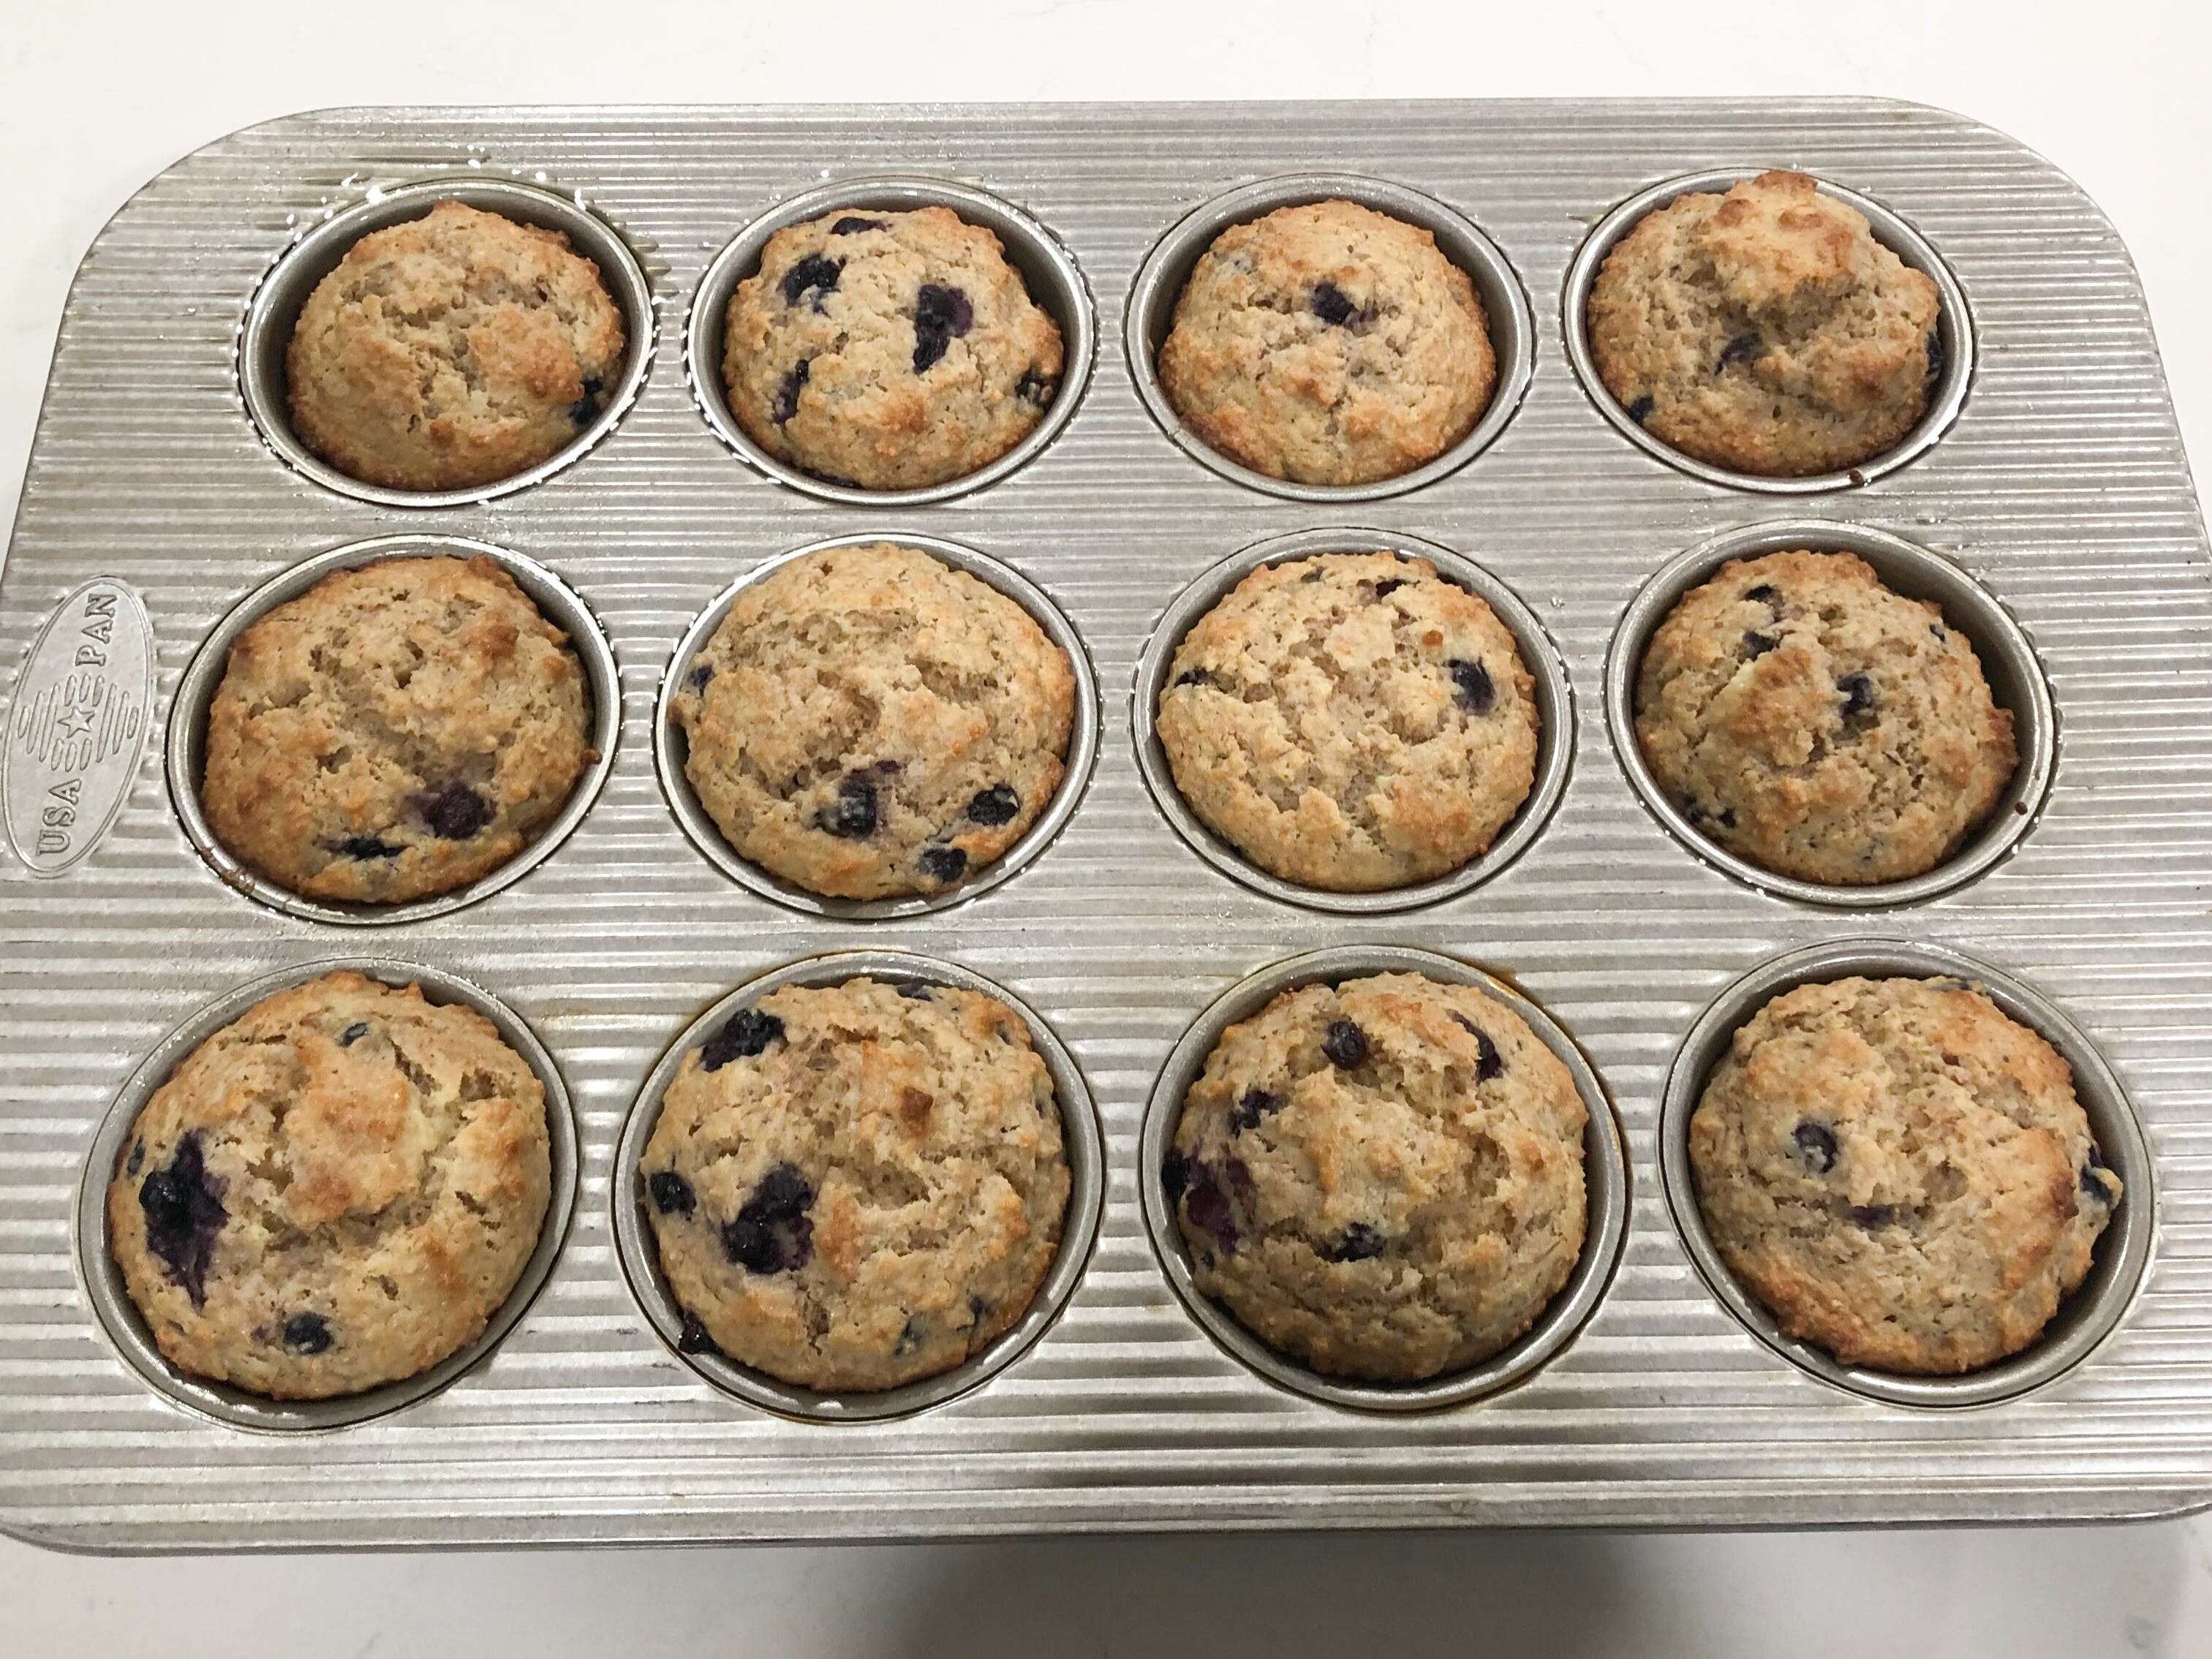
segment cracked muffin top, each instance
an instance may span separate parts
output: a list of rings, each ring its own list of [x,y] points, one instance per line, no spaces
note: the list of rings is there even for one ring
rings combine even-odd
[[[1059,392],[1064,348],[1057,323],[1034,301],[995,234],[938,205],[907,211],[845,210],[778,231],[766,244],[758,271],[738,284],[726,312],[723,373],[732,411],[744,431],[773,457],[830,482],[881,490],[927,488],[968,476],[1009,452],[1038,424]]]
[[[1322,555],[1261,566],[1202,617],[1176,645],[1155,723],[1177,791],[1206,826],[1267,872],[1304,885],[1342,892],[1393,889],[1443,875],[1481,854],[1519,811],[1532,789],[1540,729],[1533,684],[1514,636],[1483,599],[1446,580],[1425,559],[1380,552]]]
[[[641,1161],[646,1207],[668,1285],[685,1316],[685,1351],[713,1351],[787,1382],[827,1391],[880,1391],[962,1364],[1013,1326],[1027,1310],[1056,1255],[1070,1190],[1059,1100],[1022,1018],[999,1000],[962,988],[857,978],[833,987],[784,986],[735,1013],[683,1060]]]
[[[474,1340],[509,1294],[535,1249],[550,1201],[550,1156],[544,1090],[537,1076],[481,1014],[342,970],[271,994],[200,1044],[149,1098],[123,1147],[106,1197],[110,1250],[162,1354],[185,1370],[273,1398],[319,1400],[416,1376]]]
[[[494,483],[557,454],[595,419],[622,374],[626,343],[624,321],[593,262],[572,250],[564,234],[447,200],[420,218],[365,234],[311,293],[295,325],[286,355],[292,425],[307,447],[343,472],[370,483],[406,489],[440,490]]]
[[[1942,362],[1936,284],[1875,240],[1865,217],[1799,173],[1768,172],[1721,193],[1690,192],[1644,216],[1606,257],[1586,306],[1589,343],[1603,385],[1646,431],[1683,453],[1716,465],[1765,476],[1802,476],[1849,468],[1893,448],[1920,420]]]
[[[1395,478],[1439,456],[1468,435],[1490,403],[1497,377],[1487,317],[1469,276],[1442,253],[1430,231],[1344,200],[1283,208],[1222,232],[1194,264],[1157,361],[1161,386],[1179,416],[1212,447],[1250,469],[1293,483],[1345,486]]]

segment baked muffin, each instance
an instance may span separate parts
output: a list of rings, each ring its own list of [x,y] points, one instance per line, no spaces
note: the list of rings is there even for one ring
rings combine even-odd
[[[520,852],[562,809],[595,752],[588,742],[585,675],[568,640],[496,562],[480,556],[394,558],[329,574],[301,596],[276,606],[238,636],[209,710],[201,801],[212,830],[227,850],[289,891],[320,900],[392,903],[444,892],[488,874]]]
[[[1268,1345],[1323,1374],[1381,1382],[1413,1382],[1481,1363],[1521,1337],[1567,1281],[1585,1241],[1584,1105],[1565,1066],[1515,1012],[1474,988],[1400,972],[1287,991],[1223,1035],[1185,1098],[1162,1176],[1199,1287]]]
[[[830,482],[882,490],[927,488],[963,477],[1000,459],[1031,432],[1057,395],[1062,368],[1062,338],[1053,316],[1035,303],[994,234],[936,205],[909,211],[845,210],[779,231],[767,242],[758,271],[738,284],[727,309],[723,369],[731,410],[744,433],[772,457]]]
[[[1484,853],[1520,810],[1531,791],[1540,730],[1533,684],[1513,635],[1482,599],[1443,579],[1427,561],[1381,552],[1324,555],[1259,567],[1199,620],[1176,646],[1155,723],[1178,793],[1206,826],[1260,867],[1287,881],[1340,892],[1393,889],[1443,875]]]
[[[1029,1308],[1057,1252],[1071,1185],[1054,1085],[1022,1019],[996,999],[960,988],[914,982],[896,987],[864,977],[829,988],[783,987],[736,1013],[682,1062],[641,1162],[647,1209],[664,1274],[686,1318],[686,1350],[713,1350],[786,1382],[826,1391],[877,1391],[958,1366],[1012,1328]]]
[[[1945,623],[1937,605],[1890,591],[1865,562],[1850,553],[1795,550],[1732,562],[1679,602],[1654,634],[1638,672],[1636,735],[1657,782],[1695,828],[1735,854],[1787,877],[1836,885],[1893,882],[1921,875],[1948,860],[1985,819],[2008,785],[2018,763],[2012,713],[1996,705],[1970,641]]]
[[[272,994],[197,1047],[150,1097],[126,1140],[106,1197],[110,1249],[129,1293],[165,1358],[190,1373],[272,1398],[302,1400],[343,1395],[420,1374],[475,1340],[506,1300],[535,1249],[550,1202],[550,1169],[545,1097],[538,1078],[482,1015],[341,970]]]
[[[1854,979],[1800,987],[1772,999],[1738,1031],[1707,1082],[1689,1128],[1690,1158],[1706,1228],[1729,1270],[1790,1335],[1820,1345],[1844,1362],[1902,1373],[1957,1374],[1986,1365],[2028,1346],[2089,1270],[2094,1248],[2122,1199],[2121,1182],[2100,1154],[2064,1060],[2039,1035],[2008,1018],[1979,990],[1948,979]]]
[[[364,235],[312,292],[296,319],[286,354],[292,427],[307,447],[342,471],[369,483],[406,489],[445,490],[492,483],[535,465],[567,447],[595,419],[622,375],[626,344],[625,324],[594,263],[572,250],[564,234],[446,200],[424,216]]]
[[[1892,449],[1921,420],[1941,359],[1936,285],[1875,240],[1864,216],[1798,173],[1768,172],[1721,193],[1690,192],[1645,216],[1608,253],[1586,304],[1589,344],[1603,385],[1645,430],[1680,452],[1717,466],[1763,476],[1803,476],[1849,468]]]
[[[1488,406],[1496,385],[1496,365],[1485,310],[1468,275],[1440,252],[1431,232],[1345,200],[1284,208],[1221,232],[1192,269],[1157,361],[1161,387],[1179,416],[1209,445],[1241,465],[1278,479],[1343,487],[1391,479],[1434,459],[1467,436]]]
[[[670,711],[688,742],[684,771],[702,805],[740,856],[817,894],[858,900],[941,892],[977,872],[1025,833],[1059,789],[1073,723],[1074,674],[1067,658],[1018,601],[917,549],[878,544],[830,549],[790,560],[739,592],[725,621],[687,665]]]

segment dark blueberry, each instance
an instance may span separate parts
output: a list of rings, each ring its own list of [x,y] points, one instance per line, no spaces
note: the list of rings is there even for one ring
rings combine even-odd
[[[857,216],[845,216],[838,219],[831,227],[830,234],[842,236],[885,228],[885,221]]]
[[[582,426],[587,424],[599,412],[602,381],[597,377],[586,377],[581,383],[582,396],[570,407],[568,416],[573,425]]]
[[[1371,1259],[1382,1254],[1387,1243],[1382,1234],[1365,1223],[1352,1223],[1340,1237],[1323,1246],[1319,1252],[1325,1259],[1335,1262],[1347,1262]]]
[[[990,1315],[992,1305],[987,1299],[978,1295],[971,1294],[968,1299],[968,1306],[971,1319],[971,1327],[981,1325]]]
[[[1312,313],[1330,326],[1343,326],[1360,316],[1359,308],[1333,283],[1323,281],[1316,284],[1310,304]]]
[[[493,822],[497,811],[491,803],[471,787],[456,781],[429,795],[417,798],[414,804],[434,835],[446,840],[459,841],[473,837]]]
[[[143,1141],[135,1141],[132,1146],[125,1170],[125,1176],[137,1176],[143,1167],[144,1159],[144,1146]]]
[[[1489,714],[1494,704],[1495,690],[1493,681],[1486,665],[1455,659],[1446,665],[1455,684],[1459,702],[1470,711],[1479,715]]]
[[[1455,1012],[1452,1017],[1462,1027],[1475,1037],[1478,1046],[1477,1081],[1489,1080],[1501,1075],[1504,1068],[1502,1057],[1491,1037],[1464,1015]]]
[[[1771,585],[1762,583],[1745,591],[1741,597],[1744,600],[1772,605],[1778,601],[1779,596],[1778,590]]]
[[[285,1323],[283,1334],[283,1345],[289,1351],[307,1356],[319,1355],[332,1347],[334,1340],[324,1318],[314,1312],[302,1312],[292,1316]]]
[[[1816,1174],[1826,1174],[1834,1168],[1839,1155],[1838,1143],[1832,1131],[1824,1125],[1807,1120],[1796,1125],[1791,1138],[1801,1154]]]
[[[1279,1096],[1255,1087],[1246,1091],[1231,1114],[1230,1125],[1232,1133],[1240,1133],[1252,1129],[1266,1116],[1279,1110],[1283,1103]]]
[[[685,1312],[677,1346],[679,1353],[689,1355],[720,1352],[719,1347],[696,1316]]]
[[[1177,687],[1209,683],[1209,672],[1202,668],[1194,667],[1186,670],[1177,676],[1173,684]]]
[[[1392,578],[1377,582],[1373,588],[1373,597],[1379,599],[1407,585],[1405,579]]]
[[[1018,814],[1021,799],[1010,785],[1001,782],[979,792],[972,798],[966,809],[966,816],[975,822],[988,826],[1000,826],[1010,822]]]
[[[1947,632],[1941,623],[1930,623],[1928,628],[1931,636],[1940,642],[1948,640]]]
[[[773,1274],[803,1267],[811,1256],[811,1224],[808,1214],[816,1196],[811,1187],[794,1167],[780,1164],[769,1170],[721,1234],[726,1253],[733,1262],[755,1273]]]
[[[1635,398],[1626,405],[1626,411],[1630,419],[1640,425],[1646,421],[1656,407],[1654,398],[1648,393]]]
[[[960,848],[948,845],[929,845],[923,849],[917,859],[919,866],[925,877],[939,883],[949,883],[957,879],[964,872],[968,864],[968,855]]]
[[[1754,631],[1747,631],[1742,637],[1742,649],[1747,659],[1754,659],[1777,648],[1779,641],[1772,636]]]
[[[702,1068],[711,1073],[737,1058],[757,1056],[773,1042],[784,1036],[784,1022],[777,1017],[747,1007],[732,1015],[700,1049]]]
[[[342,842],[337,849],[342,854],[350,859],[363,861],[398,857],[404,849],[400,847],[390,844],[373,836],[355,836]]]
[[[1871,679],[1866,674],[1854,672],[1839,678],[1836,682],[1836,689],[1845,696],[1841,718],[1850,720],[1871,712],[1876,701]]]
[[[1948,356],[1940,329],[1931,329],[1927,338],[1928,383],[1931,386],[1942,378],[1947,365]]]
[[[1727,342],[1718,357],[1716,366],[1717,369],[1724,369],[1735,362],[1747,362],[1762,354],[1763,343],[1756,332],[1746,332],[1735,336]]]
[[[899,1357],[909,1356],[918,1349],[920,1339],[918,1328],[913,1316],[909,1316],[905,1320],[895,1344],[894,1355]]]
[[[931,987],[927,983],[920,981],[908,980],[898,982],[896,988],[896,994],[906,1000],[925,1001],[932,1000]]]
[[[2102,1205],[2109,1205],[2112,1202],[2111,1194],[2098,1177],[2093,1160],[2091,1164],[2085,1164],[2079,1174],[2079,1183],[2083,1194]]]
[[[1331,1023],[1322,1038],[1322,1048],[1326,1057],[1339,1068],[1352,1069],[1364,1062],[1368,1054],[1368,1041],[1363,1030],[1351,1020],[1340,1018]]]
[[[848,839],[862,839],[875,834],[878,823],[878,799],[874,786],[858,774],[847,776],[841,783],[834,803],[815,814],[814,826],[834,836]]]
[[[349,1047],[370,1034],[371,1027],[367,1021],[359,1021],[349,1025],[341,1033],[337,1040],[339,1047]]]
[[[1168,1204],[1172,1207],[1178,1205],[1188,1183],[1191,1166],[1188,1160],[1179,1152],[1170,1152],[1162,1164],[1162,1186]]]
[[[648,1194],[658,1213],[692,1215],[696,1208],[696,1192],[687,1179],[672,1169],[650,1173],[647,1182]]]
[[[813,303],[818,311],[821,307],[821,296],[836,289],[844,262],[818,254],[810,254],[792,265],[782,279],[781,291],[787,305],[796,305],[811,290],[814,295]]]
[[[715,678],[716,671],[712,664],[702,663],[692,668],[686,679],[686,684],[690,689],[696,691],[702,690]]]
[[[206,1171],[198,1133],[192,1132],[180,1139],[167,1164],[148,1174],[138,1189],[148,1248],[164,1262],[173,1280],[185,1289],[194,1306],[204,1306],[206,1279],[217,1234],[228,1217],[222,1200],[222,1183]]]
[[[1895,1219],[1895,1212],[1893,1206],[1883,1205],[1852,1206],[1849,1212],[1851,1220],[1860,1227],[1870,1230],[1885,1227],[1893,1224]]]
[[[1182,1198],[1182,1212],[1190,1224],[1210,1237],[1224,1253],[1235,1253],[1241,1237],[1229,1197],[1211,1168],[1201,1162],[1188,1164],[1188,1183]]]
[[[1014,386],[1014,396],[1040,409],[1048,405],[1056,392],[1058,381],[1054,377],[1041,375],[1034,368],[1026,369]]]
[[[917,294],[915,315],[915,345],[913,359],[914,373],[924,373],[945,356],[950,339],[965,335],[973,325],[973,307],[967,295],[959,289],[932,283],[921,285]]]
[[[779,425],[788,422],[798,412],[801,392],[810,380],[811,359],[802,359],[787,373],[778,387],[771,413],[773,421]]]
[[[1711,812],[1698,803],[1692,801],[1686,804],[1683,809],[1686,819],[1694,829],[1709,823],[1723,829],[1734,829],[1737,823],[1733,808],[1725,808],[1717,814]]]

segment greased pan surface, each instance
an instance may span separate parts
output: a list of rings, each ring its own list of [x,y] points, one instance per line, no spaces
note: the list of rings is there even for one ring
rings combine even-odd
[[[1079,1529],[1494,1524],[1720,1526],[2084,1518],[2177,1511],[2212,1498],[2212,609],[2204,535],[2138,283],[2112,227],[2067,179],[2010,140],[1951,114],[1863,100],[343,112],[291,117],[214,143],[149,182],[100,234],[70,297],[0,593],[8,836],[0,837],[0,1527],[64,1547],[132,1550],[949,1535]],[[376,929],[374,954],[481,987],[538,1037],[568,1086],[578,1138],[574,1215],[547,1277],[512,1329],[449,1386],[371,1421],[309,1433],[231,1428],[173,1403],[118,1357],[76,1267],[75,1199],[102,1120],[168,1032],[251,981],[365,948],[362,932],[272,908],[227,885],[188,839],[171,799],[161,730],[186,667],[222,620],[265,582],[327,550],[384,536],[465,537],[529,559],[572,589],[613,653],[623,717],[608,778],[574,830],[521,878],[466,906]],[[994,1376],[896,1422],[798,1421],[731,1398],[669,1352],[616,1255],[614,1148],[656,1060],[708,1006],[757,975],[835,951],[908,951],[1002,984],[1064,1044],[1095,1103],[1104,1158],[1098,1237],[1058,1318]],[[1218,1346],[1171,1288],[1146,1230],[1137,1157],[1146,1100],[1182,1034],[1232,987],[1300,953],[1341,946],[1425,950],[1492,975],[1557,1023],[1610,1097],[1626,1155],[1625,1242],[1585,1323],[1510,1390],[1415,1413],[1352,1410],[1284,1389]],[[2109,1334],[2027,1394],[1940,1410],[1838,1389],[1770,1347],[1713,1293],[1685,1246],[1660,1170],[1661,1100],[1692,1029],[1730,987],[1785,953],[1877,936],[1963,952],[2053,1008],[2103,1059],[2154,1170],[2141,1273]],[[2051,779],[2008,855],[1937,896],[1866,908],[1765,891],[1698,857],[1636,794],[1614,750],[1604,694],[1616,626],[1662,566],[1722,533],[1781,520],[1850,522],[1923,548],[1979,586],[2022,632],[2051,699]],[[1097,684],[1097,758],[1064,824],[1008,879],[941,911],[880,918],[794,911],[730,878],[684,835],[656,774],[652,726],[665,671],[694,619],[756,565],[805,544],[860,534],[933,536],[1016,572],[1071,624]],[[1459,553],[1520,600],[1558,653],[1572,708],[1564,791],[1526,847],[1487,879],[1402,910],[1341,914],[1268,896],[1209,863],[1164,817],[1139,774],[1129,718],[1141,651],[1178,595],[1227,557],[1271,538],[1349,526]],[[325,216],[421,179],[515,179],[578,204],[634,254],[656,323],[633,399],[580,451],[526,488],[439,507],[359,498],[298,471],[262,439],[240,394],[237,337],[266,272]],[[1561,332],[1576,254],[1614,207],[1665,180],[1794,165],[1881,204],[1954,276],[1974,349],[1954,420],[1910,462],[1855,485],[1781,496],[1692,475],[1617,431],[1577,375]],[[1179,448],[1136,390],[1127,303],[1140,268],[1180,223],[1248,185],[1315,174],[1413,191],[1480,231],[1529,305],[1528,387],[1483,447],[1419,486],[1352,502],[1294,500],[1216,471]],[[715,256],[787,201],[838,182],[898,175],[981,191],[1024,215],[1097,349],[1066,423],[1016,469],[936,501],[828,501],[758,472],[715,433],[687,375],[686,319]],[[81,769],[82,819],[47,821],[56,720],[112,710]],[[112,662],[79,667],[69,641],[97,620]],[[152,628],[152,693],[131,652],[134,600]],[[112,779],[128,788],[103,836],[98,799]]]

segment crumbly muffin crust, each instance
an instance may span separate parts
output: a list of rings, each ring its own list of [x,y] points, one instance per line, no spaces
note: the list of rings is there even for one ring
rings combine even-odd
[[[732,410],[744,433],[773,457],[827,480],[872,489],[917,489],[963,477],[1000,459],[1030,433],[1058,394],[1063,364],[1062,337],[1051,314],[1036,303],[994,234],[938,205],[907,211],[847,210],[779,231],[766,244],[759,270],[738,285],[727,307],[723,372]]]
[[[1936,283],[1875,240],[1864,216],[1800,173],[1769,171],[1721,193],[1690,192],[1644,216],[1607,255],[1586,306],[1589,344],[1603,384],[1648,433],[1707,463],[1762,476],[1801,476],[1849,468],[1892,449],[1922,417],[1941,352],[1934,332],[1940,307]]]
[[[2019,763],[2011,712],[1996,705],[1967,636],[1946,623],[1936,605],[1898,595],[1856,554],[1794,550],[1731,562],[1682,599],[1655,632],[1638,672],[1636,734],[1654,776],[1695,828],[1736,854],[1785,876],[1832,884],[1862,884],[1911,878],[1942,865],[1981,825],[2008,787]]]
[[[783,987],[735,1014],[684,1061],[640,1163],[662,1272],[687,1318],[686,1346],[713,1349],[784,1381],[823,1390],[877,1391],[957,1367],[1012,1328],[1027,1310],[1056,1255],[1071,1186],[1054,1087],[1021,1018],[997,999],[945,985],[891,985],[863,977],[828,988]]]
[[[494,560],[445,556],[392,558],[331,574],[258,620],[235,640],[208,714],[202,804],[222,846],[261,874],[295,893],[326,900],[392,903],[446,891],[486,875],[519,853],[560,811],[595,752],[589,744],[585,675],[568,640]]]
[[[495,483],[542,462],[567,447],[596,416],[620,377],[627,343],[624,321],[595,264],[571,249],[565,234],[445,200],[423,217],[365,234],[309,295],[286,350],[291,418],[296,434],[313,452],[352,477],[385,487],[436,491]]]
[[[1263,869],[1286,880],[1329,890],[1361,891],[1400,887],[1447,873],[1483,853],[1521,809],[1532,787],[1540,729],[1533,684],[1514,636],[1483,599],[1443,578],[1426,560],[1381,553],[1322,555],[1258,568],[1191,628],[1176,648],[1155,724],[1178,792],[1206,825]]]
[[[1820,1345],[1844,1362],[1903,1373],[1957,1374],[1980,1368],[2027,1347],[2089,1270],[2094,1245],[2122,1199],[2121,1182],[2100,1154],[2064,1060],[2039,1036],[2008,1018],[1979,990],[1948,980],[1856,978],[1798,988],[1772,999],[1738,1031],[1705,1086],[1689,1128],[1691,1160],[1705,1226],[1729,1269],[1790,1335]]]
[[[1158,356],[1160,384],[1173,408],[1210,446],[1244,465],[1274,477],[1316,485],[1354,485],[1395,477],[1437,458],[1468,434],[1490,403],[1497,377],[1487,317],[1469,276],[1440,252],[1431,232],[1344,200],[1285,208],[1223,231],[1198,261],[1177,302],[1170,331]]]
[[[793,559],[742,590],[671,700],[672,717],[688,739],[684,774],[736,852],[773,873],[824,896],[861,900],[945,890],[973,876],[1024,835],[1060,788],[1073,718],[1074,673],[1066,655],[1016,600],[921,550],[886,543],[830,549]]]
[[[1588,1224],[1583,1152],[1587,1110],[1566,1068],[1516,1013],[1475,989],[1411,974],[1389,974],[1288,991],[1223,1035],[1185,1098],[1163,1178],[1199,1287],[1271,1346],[1325,1375],[1405,1382],[1467,1368],[1498,1353],[1524,1333],[1566,1282],[1582,1251]]]
[[[550,1150],[544,1087],[482,1015],[341,970],[270,995],[198,1047],[150,1098],[125,1142],[106,1198],[111,1252],[162,1354],[184,1370],[272,1398],[307,1400],[340,1396],[419,1374],[475,1340],[508,1296],[536,1247],[550,1202]]]

